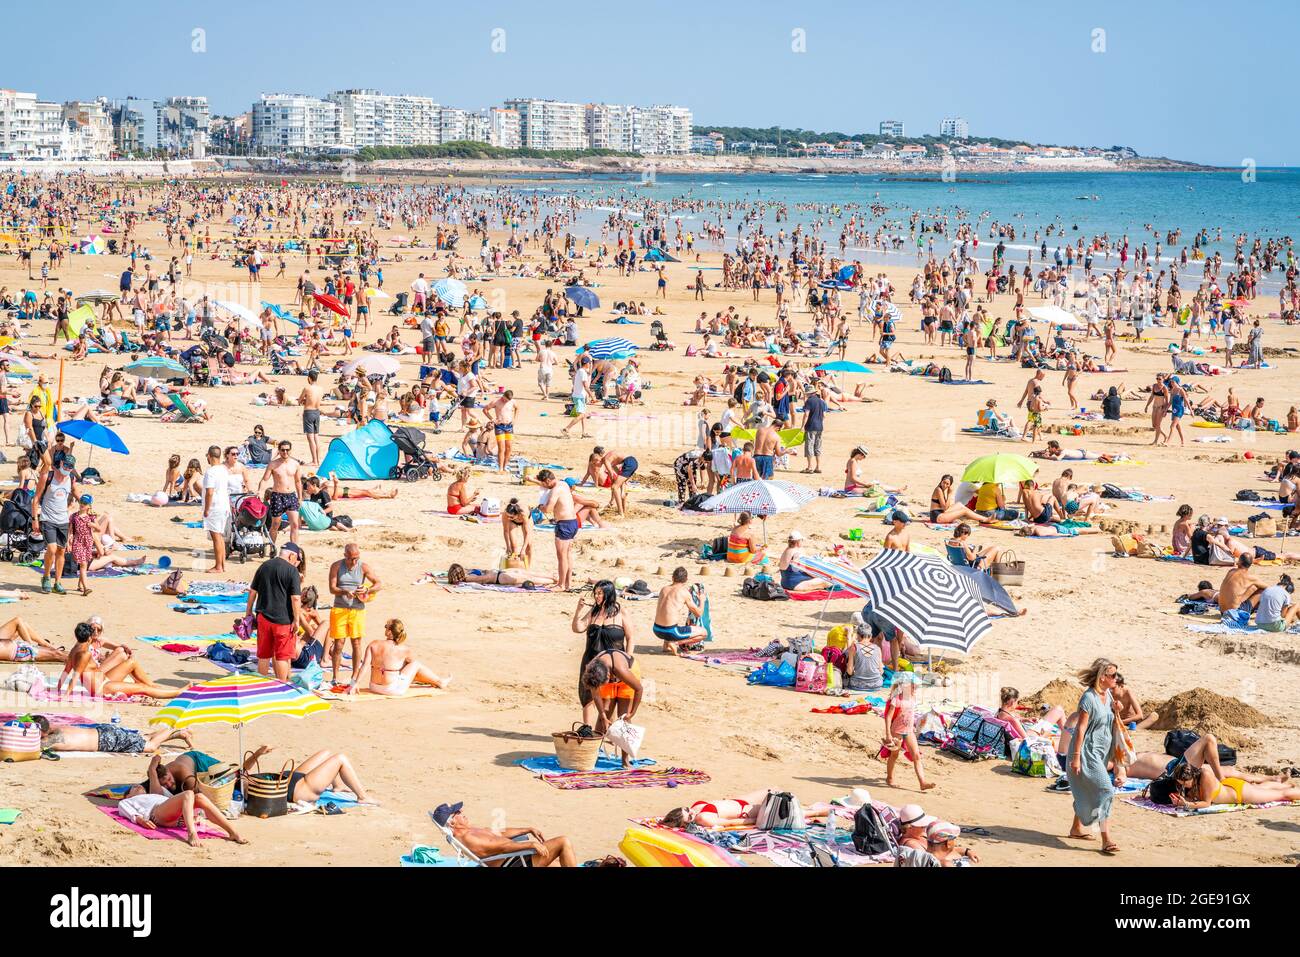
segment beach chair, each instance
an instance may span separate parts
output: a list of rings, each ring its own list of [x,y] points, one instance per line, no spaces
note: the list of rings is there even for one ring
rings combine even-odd
[[[192,411],[179,394],[169,394],[168,399],[172,407],[170,411],[168,421],[187,422],[199,422],[203,421],[202,417]]]
[[[967,560],[964,549],[960,546],[956,546],[951,544],[945,544],[948,561],[953,565],[960,567],[971,567],[971,563]]]
[[[458,862],[463,865],[467,863],[472,866],[486,866],[492,862],[501,861],[500,867],[533,867],[531,859],[536,852],[530,847],[519,851],[481,857],[477,855],[456,839],[451,829],[437,822],[429,811],[430,818],[441,833],[448,846],[456,853]],[[526,836],[515,837],[515,841],[527,840]]]

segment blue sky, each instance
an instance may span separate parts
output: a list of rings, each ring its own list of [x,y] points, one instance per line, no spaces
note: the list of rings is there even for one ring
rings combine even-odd
[[[2,19],[9,41],[0,71],[0,86],[29,90],[54,100],[108,96],[207,95],[216,113],[241,113],[262,91],[315,93],[360,86],[428,95],[445,104],[477,109],[516,95],[643,104],[670,102],[690,106],[698,122],[872,132],[881,119],[902,119],[911,133],[934,133],[944,115],[964,115],[973,133],[1056,143],[1133,146],[1141,152],[1236,166],[1249,157],[1261,165],[1300,165],[1300,126],[1286,100],[1293,95],[1291,43],[1300,27],[1300,5],[1291,0],[1265,0],[1238,8],[1194,0],[1174,4],[1094,0],[1087,5],[975,0],[784,2],[769,0],[570,1],[562,5],[512,0],[446,4],[431,0],[316,0],[306,3],[135,0],[129,4],[67,0],[55,8],[39,3],[8,4]],[[806,52],[792,52],[792,30],[804,30]],[[194,29],[205,30],[206,52],[192,52]],[[504,30],[504,52],[493,52],[494,29]],[[1094,52],[1096,30],[1104,30],[1104,52]]]

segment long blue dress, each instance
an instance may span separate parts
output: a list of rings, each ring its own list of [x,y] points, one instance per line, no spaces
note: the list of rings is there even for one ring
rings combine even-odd
[[[1071,768],[1072,761],[1067,764],[1067,774],[1072,794],[1075,813],[1085,827],[1108,820],[1111,812],[1114,794],[1114,787],[1106,767],[1114,748],[1114,716],[1109,693],[1104,696],[1089,688],[1079,701],[1079,710],[1087,715],[1088,721],[1084,734],[1080,753],[1081,763],[1080,774],[1076,775]]]

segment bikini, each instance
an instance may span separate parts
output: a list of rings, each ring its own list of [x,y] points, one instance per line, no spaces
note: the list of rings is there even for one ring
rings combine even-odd
[[[1243,790],[1246,783],[1243,779],[1232,777],[1225,777],[1210,797],[1211,805],[1225,786],[1229,788],[1234,792],[1236,799],[1233,803],[1237,805],[1241,805],[1246,803],[1243,799]]]
[[[703,813],[712,813],[716,814],[720,813],[716,805],[712,802],[698,801],[690,806],[692,813],[696,815]],[[743,817],[748,808],[753,805],[749,802],[740,798],[723,799],[733,801],[739,805],[741,810],[741,816]]]

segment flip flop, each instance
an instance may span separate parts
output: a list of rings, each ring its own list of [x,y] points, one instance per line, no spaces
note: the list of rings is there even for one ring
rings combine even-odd
[[[324,805],[315,809],[315,813],[330,816],[343,814],[345,812],[333,802],[329,802]]]
[[[1108,856],[1113,856],[1121,851],[1120,845],[1113,843],[1105,845],[1101,848],[1101,853],[1102,853]]]

